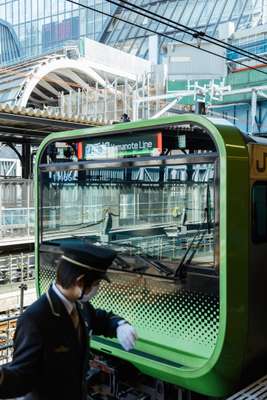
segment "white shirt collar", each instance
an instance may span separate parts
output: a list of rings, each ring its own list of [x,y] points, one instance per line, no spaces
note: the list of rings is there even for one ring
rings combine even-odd
[[[72,311],[74,306],[75,306],[75,303],[69,300],[62,294],[54,282],[52,285],[52,288],[56,294],[60,299],[64,305],[69,315]]]

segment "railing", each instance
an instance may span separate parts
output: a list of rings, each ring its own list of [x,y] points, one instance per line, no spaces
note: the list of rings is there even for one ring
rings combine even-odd
[[[21,253],[15,255],[13,254],[0,258],[0,285],[11,284],[21,282],[23,282],[34,279],[34,270],[35,266],[34,261],[34,253]]]
[[[24,179],[0,179],[0,235],[1,243],[4,244],[8,242],[24,241],[33,241],[34,229],[34,218],[33,195],[33,181]]]
[[[8,362],[11,360],[13,351],[13,338],[16,326],[17,318],[19,317],[16,315],[12,315],[14,316],[0,317],[0,365]]]
[[[25,208],[21,207],[19,208],[2,208],[1,212],[0,225],[0,237],[6,241],[7,240],[17,238],[33,239],[34,233],[34,207]]]
[[[0,365],[10,361],[13,353],[13,338],[16,326],[16,322],[19,315],[23,312],[24,308],[35,300],[36,296],[34,285],[34,253],[21,253],[16,255],[12,254],[0,258],[0,332]]]

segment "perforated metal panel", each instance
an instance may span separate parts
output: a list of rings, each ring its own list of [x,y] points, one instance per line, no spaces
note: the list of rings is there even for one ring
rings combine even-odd
[[[159,344],[161,344],[163,336],[167,336],[171,338],[175,338],[180,342],[194,343],[207,347],[208,352],[214,347],[217,337],[219,321],[219,300],[217,296],[178,288],[168,282],[162,282],[157,280],[137,278],[129,281],[126,274],[125,277],[121,276],[115,280],[110,284],[105,283],[94,301],[95,306],[110,310],[122,316],[130,321],[137,327],[145,329],[148,334],[151,333],[158,338]]]
[[[219,321],[219,300],[216,295],[195,291],[186,290],[167,281],[141,277],[130,277],[125,273],[111,275],[112,283],[102,283],[99,292],[93,302],[95,306],[115,313],[122,316],[136,326],[137,330],[145,331],[147,339],[161,346],[167,345],[166,341],[169,337],[168,346],[177,351],[195,352],[199,356],[209,356],[214,348],[217,337]],[[40,287],[42,292],[47,290],[51,281],[56,278],[52,268],[42,268],[40,275]]]
[[[50,268],[52,267],[43,266],[40,268],[39,281],[39,285],[41,294],[45,293],[48,289],[50,285],[54,280],[55,282],[56,276],[55,269]]]

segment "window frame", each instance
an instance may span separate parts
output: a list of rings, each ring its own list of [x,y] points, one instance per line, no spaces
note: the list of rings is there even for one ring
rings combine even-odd
[[[266,232],[264,236],[259,234],[257,231],[257,222],[255,219],[255,211],[254,192],[255,188],[265,186],[266,190],[265,195],[266,193],[266,205],[267,203],[267,181],[255,181],[252,186],[251,189],[251,232],[252,242],[255,244],[267,243],[267,217],[266,220],[266,227],[265,232]]]

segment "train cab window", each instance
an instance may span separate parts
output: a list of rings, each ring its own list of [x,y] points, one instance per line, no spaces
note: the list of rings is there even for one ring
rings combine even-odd
[[[207,270],[214,267],[214,165],[210,163],[200,164],[190,164],[168,165],[163,167],[163,176],[161,177],[162,167],[158,166],[131,168],[112,168],[112,164],[96,170],[87,168],[79,178],[79,171],[72,170],[66,165],[65,175],[50,171],[42,174],[43,184],[42,235],[44,241],[73,236],[116,247],[116,250],[121,252],[121,258],[126,259],[129,270],[135,270],[138,258],[140,264],[146,272],[161,273],[158,275],[174,276],[178,265],[182,263],[192,267],[200,267]],[[151,261],[167,265],[163,272],[159,268],[147,268]],[[143,261],[144,257],[150,257],[146,265]]]
[[[213,143],[208,135],[196,127],[182,126],[171,126],[147,132],[140,132],[125,136],[87,138],[76,141],[60,141],[50,144],[44,153],[41,167],[42,199],[41,234],[43,243],[74,237],[113,247],[121,255],[113,267],[118,270],[176,280],[191,272],[208,275],[217,275],[216,242],[215,226],[216,164],[217,154]]]
[[[253,185],[252,192],[252,238],[255,243],[261,243],[267,241],[267,182],[257,182]]]

